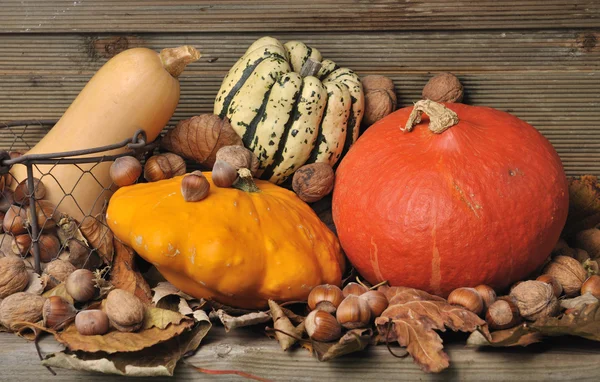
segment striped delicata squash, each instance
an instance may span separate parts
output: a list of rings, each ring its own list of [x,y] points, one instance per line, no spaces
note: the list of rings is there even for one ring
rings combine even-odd
[[[215,101],[214,112],[222,118],[228,116],[234,129],[242,138],[244,145],[256,154],[260,162],[259,177],[277,184],[284,182],[295,170],[307,163],[326,162],[333,166],[357,139],[364,108],[364,96],[358,76],[350,69],[340,68],[331,60],[322,60],[321,52],[298,41],[292,41],[282,44],[275,38],[263,37],[253,43],[232,68],[224,79]],[[310,69],[316,61],[321,63],[316,65],[318,72]]]

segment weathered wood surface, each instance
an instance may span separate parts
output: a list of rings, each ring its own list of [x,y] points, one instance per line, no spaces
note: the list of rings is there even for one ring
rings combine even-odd
[[[384,346],[370,347],[365,352],[352,354],[340,359],[324,363],[318,362],[302,349],[289,352],[282,352],[277,343],[258,333],[242,329],[226,334],[220,326],[211,331],[195,355],[184,362],[208,369],[234,369],[277,381],[309,381],[313,380],[330,381],[446,381],[450,380],[477,381],[597,381],[600,376],[600,347],[597,343],[575,338],[550,339],[547,343],[533,345],[526,348],[511,348],[478,350],[464,347],[464,341],[452,340],[446,347],[451,359],[451,367],[438,375],[425,374],[412,362],[411,358],[399,359],[392,357]],[[2,373],[0,380],[13,381],[76,381],[85,380],[91,382],[108,380],[105,375],[56,369],[58,376],[54,377],[41,365],[33,344],[8,333],[0,333],[0,369]],[[183,364],[179,364],[175,373],[176,380],[242,380],[233,376],[211,376],[202,374]],[[42,340],[42,349],[48,352],[55,351],[58,347],[52,339]],[[141,378],[136,381],[173,381],[167,378]],[[123,377],[112,376],[109,381],[131,381]]]
[[[137,0],[133,1],[107,0],[99,1],[77,0],[2,0],[0,10],[0,32],[93,32],[110,30],[115,31],[198,31],[202,32],[261,31],[316,30],[322,31],[341,30],[399,30],[504,29],[581,27],[596,27],[600,17],[600,3],[595,0],[480,0],[476,1],[414,0],[322,0],[288,1],[283,0],[249,1],[244,0],[204,1]]]

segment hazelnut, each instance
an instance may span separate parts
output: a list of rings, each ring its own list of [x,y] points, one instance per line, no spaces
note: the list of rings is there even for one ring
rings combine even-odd
[[[359,284],[355,282],[350,282],[343,288],[342,293],[343,291],[343,296],[346,297],[350,295],[361,295],[369,290],[363,285]]]
[[[338,307],[336,314],[337,321],[344,327],[348,329],[353,329],[366,327],[370,324],[372,315],[370,307],[366,299],[363,299],[356,295],[349,295],[342,301]]]
[[[311,310],[322,310],[328,313],[334,313],[344,297],[341,289],[335,285],[324,284],[326,285],[320,285],[312,289],[308,297],[308,305]]]
[[[578,232],[575,236],[575,246],[587,252],[592,260],[600,258],[600,229],[596,228],[592,228],[582,231]]]
[[[481,296],[474,288],[470,288],[462,287],[463,288],[458,288],[452,291],[448,297],[448,303],[454,305],[458,305],[463,307],[478,315],[483,312],[484,304],[483,298]]]
[[[583,283],[587,277],[587,273],[581,264],[576,260],[570,257],[564,256],[556,256],[544,269],[543,273],[553,276],[560,284],[563,288],[564,294],[569,297],[576,296],[579,292]]]
[[[84,302],[88,301],[94,297],[96,293],[96,287],[95,276],[90,270],[84,269],[78,269],[69,275],[66,280],[65,285],[67,293],[77,302]]]
[[[522,321],[516,304],[512,298],[502,297],[489,306],[486,313],[486,321],[490,328],[498,330],[514,327]]]
[[[42,319],[42,314],[43,306],[45,302],[45,298],[36,294],[25,292],[18,292],[4,298],[0,304],[0,323],[9,329],[14,331],[18,328],[12,324],[23,322],[36,323]]]
[[[183,196],[185,201],[190,202],[196,202],[205,199],[208,195],[210,189],[210,185],[208,181],[204,176],[201,171],[193,171],[193,172],[183,177],[181,184],[181,192]]]
[[[238,174],[235,168],[226,162],[221,160],[216,160],[213,167],[212,172],[212,180],[214,184],[218,187],[222,188],[226,188],[231,187],[236,180],[238,176]]]
[[[541,281],[546,283],[552,286],[553,291],[554,295],[558,298],[562,293],[563,289],[561,285],[556,279],[556,278],[552,276],[547,274],[543,274],[536,278],[537,281]]]
[[[581,290],[581,295],[583,295],[587,293],[591,293],[592,295],[598,299],[600,299],[600,276],[596,275],[591,275],[583,284]]]
[[[493,288],[487,285],[479,285],[474,288],[479,294],[482,298],[484,304],[483,311],[485,312],[490,305],[496,301],[496,293]]]
[[[75,318],[75,326],[79,334],[84,335],[102,335],[108,332],[109,326],[109,321],[107,315],[101,310],[85,310],[78,313]]]
[[[527,320],[534,321],[539,318],[558,314],[559,310],[559,304],[551,285],[541,281],[528,280],[521,283],[511,290],[510,296],[514,298],[516,304],[522,317]]]
[[[365,100],[364,113],[361,125],[366,128],[388,115],[396,109],[397,101],[394,85],[390,78],[380,75],[371,75],[361,78]]]
[[[27,178],[18,184],[14,191],[13,198],[16,203],[25,205],[29,203],[30,197],[29,188],[28,190]],[[46,194],[46,188],[39,178],[33,178],[34,192],[34,197],[36,200],[40,200],[44,198]]]
[[[46,230],[55,227],[57,222],[59,221],[61,217],[59,212],[54,204],[48,201],[44,200],[36,200],[35,205],[35,211],[37,219],[37,223],[38,227],[42,230]],[[27,218],[27,222],[30,226],[33,225],[33,211],[30,205],[26,208]]]
[[[32,240],[30,234],[22,234],[13,237],[11,247],[14,254],[22,256],[26,255],[32,248]]]
[[[0,192],[0,211],[4,213],[6,213],[10,207],[14,204],[13,191],[9,189],[4,189],[4,190]]]
[[[51,329],[59,330],[63,328],[70,320],[74,318],[77,312],[73,305],[72,305],[60,296],[50,296],[44,303],[42,313],[44,326]]]
[[[329,313],[321,310],[314,310],[309,313],[304,322],[306,331],[310,338],[316,341],[323,342],[329,342],[337,340],[341,337],[341,327],[336,318]]]
[[[132,156],[124,156],[116,159],[112,164],[109,171],[109,174],[114,184],[120,187],[128,186],[137,182],[143,170],[139,160]]]
[[[61,249],[61,245],[59,240],[56,235],[48,234],[41,234],[39,237],[39,247],[40,259],[42,262],[49,263],[54,259],[58,257]],[[33,246],[32,245],[30,249],[30,253],[33,257],[34,253]]]
[[[108,295],[106,299],[105,310],[111,325],[121,332],[129,332],[136,331],[142,326],[144,318],[145,308],[141,300],[130,292],[120,289],[113,289]]]
[[[450,73],[440,73],[429,80],[423,89],[422,94],[422,98],[442,103],[443,102],[461,102],[463,99],[463,87],[457,77]]]
[[[3,221],[3,228],[4,232],[10,233],[14,235],[22,234],[27,232],[27,227],[26,225],[27,217],[25,209],[16,205],[12,205],[6,212]]]
[[[382,292],[375,290],[369,290],[358,297],[366,301],[371,311],[371,317],[374,318],[379,317],[388,306],[389,305],[388,301],[386,297]]]
[[[224,146],[219,149],[216,155],[215,166],[217,161],[223,161],[227,163],[237,171],[242,168],[248,168],[254,177],[258,169],[259,163],[258,159],[254,153],[242,146],[232,145],[234,146]]]
[[[308,203],[312,203],[321,199],[333,190],[335,176],[332,167],[327,163],[313,163],[300,167],[293,175],[292,187],[294,191],[300,199]]]
[[[56,260],[49,262],[44,271],[42,276],[46,281],[47,288],[51,289],[63,282],[65,282],[69,275],[75,271],[76,271],[76,267],[69,262],[61,259],[56,259]]]
[[[167,179],[185,174],[186,168],[185,160],[181,157],[172,153],[165,153],[150,157],[146,162],[144,169],[144,177],[147,181],[152,182]]]
[[[0,299],[6,298],[14,293],[22,291],[26,288],[29,282],[29,275],[25,263],[21,258],[14,256],[0,257]]]

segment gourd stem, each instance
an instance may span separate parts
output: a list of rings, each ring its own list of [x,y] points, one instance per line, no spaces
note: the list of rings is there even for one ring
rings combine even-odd
[[[319,62],[309,57],[302,67],[300,71],[300,73],[301,77],[314,76],[319,72],[322,66],[323,65]]]
[[[439,103],[429,100],[421,100],[416,102],[404,128],[400,130],[409,132],[413,129],[415,125],[421,122],[421,116],[423,112],[427,114],[430,120],[429,125],[429,130],[436,134],[440,134],[449,128],[459,123],[459,120],[457,114],[443,105]]]
[[[260,189],[256,185],[253,179],[252,174],[250,170],[246,168],[240,168],[238,171],[238,177],[234,183],[233,183],[232,187],[238,189],[242,191],[251,193],[252,192],[260,192]]]
[[[169,72],[173,77],[177,78],[184,70],[187,65],[198,60],[201,56],[200,52],[193,47],[187,45],[174,48],[166,48],[161,51],[159,55],[163,66],[167,72]]]

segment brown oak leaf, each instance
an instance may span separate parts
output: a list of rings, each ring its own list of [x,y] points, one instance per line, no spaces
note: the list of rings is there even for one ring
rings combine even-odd
[[[206,168],[212,168],[216,158],[216,153],[221,147],[234,145],[238,146],[242,146],[242,141],[233,128],[227,118],[221,120],[217,115],[211,114],[203,114],[179,122],[176,127],[169,131],[163,138],[161,142],[161,147],[166,150],[196,161]]]
[[[296,343],[299,337],[300,339],[304,331],[304,327],[303,323],[295,327],[279,305],[272,300],[268,301],[271,316],[273,320],[273,325],[276,330],[275,335],[283,351],[288,349]]]
[[[112,263],[114,252],[113,240],[114,236],[112,232],[108,227],[105,221],[105,215],[103,214],[98,217],[93,217],[89,216],[84,218],[80,226],[80,229],[83,234],[92,247],[96,250],[99,256],[101,257],[105,264],[109,265]]]
[[[115,238],[114,243],[115,255],[113,260],[113,264],[110,275],[110,282],[117,288],[126,290],[137,296],[141,300],[145,303],[151,303],[151,291],[148,284],[140,273],[136,268],[135,261],[135,251],[131,248],[122,243]]]
[[[319,342],[311,340],[307,345],[303,346],[312,352],[319,361],[328,361],[350,353],[361,351],[365,349],[371,342],[373,335],[373,330],[369,328],[365,329],[354,329],[347,332],[336,342]]]
[[[223,310],[220,309],[209,316],[214,316],[222,323],[224,327],[226,332],[236,328],[260,324],[265,323],[271,321],[271,315],[267,312],[261,312],[263,311],[249,313],[241,316],[233,316],[228,314]]]
[[[467,340],[467,346],[472,347],[488,346],[497,347],[527,346],[541,341],[543,337],[541,333],[533,331],[526,323],[525,323],[509,329],[499,330],[489,333],[486,327],[480,328],[479,330],[472,333]]]
[[[444,299],[413,288],[399,287],[392,287],[384,289],[390,305],[375,322],[381,337],[388,341],[397,341],[401,346],[405,347],[416,363],[426,372],[440,372],[449,366],[449,357],[443,350],[442,340],[434,330],[445,331],[446,326],[454,331],[472,332],[485,325],[484,321],[475,314],[461,307],[448,304]]]
[[[530,324],[530,327],[546,336],[573,335],[596,341],[600,341],[600,303],[597,302],[592,304],[583,305],[568,314],[557,317],[543,317]]]

